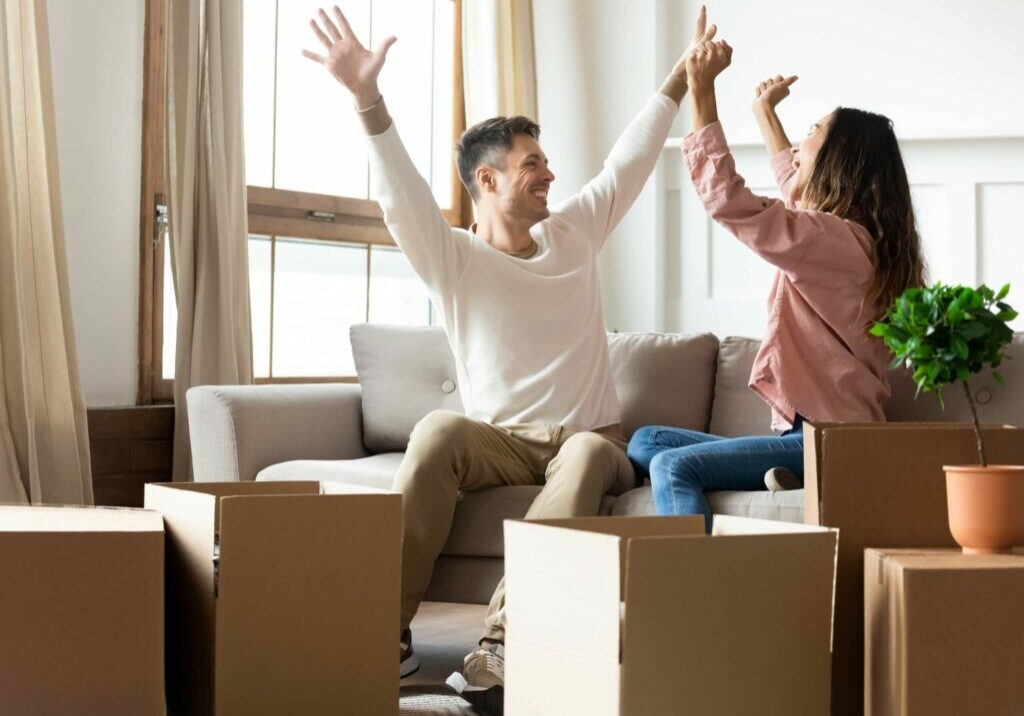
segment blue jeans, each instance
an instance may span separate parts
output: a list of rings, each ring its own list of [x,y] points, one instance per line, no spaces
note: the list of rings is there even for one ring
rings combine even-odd
[[[765,436],[726,438],[690,430],[657,426],[644,427],[634,433],[628,447],[628,454],[640,478],[650,477],[656,510],[659,515],[677,515],[704,514],[706,531],[710,533],[712,520],[710,509],[704,496],[705,491],[726,490],[764,490],[764,473],[774,467],[784,467],[803,478],[803,440],[802,421],[798,416],[793,429],[779,436]]]

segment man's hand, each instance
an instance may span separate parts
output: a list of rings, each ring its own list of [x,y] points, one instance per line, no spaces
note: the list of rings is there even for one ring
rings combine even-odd
[[[338,24],[333,21],[323,9],[318,10],[318,19],[310,19],[310,26],[327,51],[326,56],[303,49],[304,56],[325,66],[332,75],[353,94],[357,109],[365,109],[377,103],[381,97],[377,81],[390,47],[397,40],[393,36],[383,40],[374,51],[367,50],[360,42],[338,6],[333,6],[333,13]]]
[[[714,83],[714,78],[730,65],[733,49],[724,41],[714,41],[706,40],[695,47],[688,55],[686,59],[686,67],[689,86],[694,92],[712,90]]]
[[[769,78],[758,84],[755,93],[754,109],[773,109],[790,94],[790,87],[799,77],[793,76],[783,78],[780,74],[773,78]]]
[[[686,60],[696,47],[705,41],[709,41],[714,37],[717,30],[716,26],[707,27],[707,16],[706,7],[702,6],[698,16],[695,33],[689,44],[675,65],[666,79],[661,89],[662,94],[667,95],[678,103],[680,103],[687,90]]]

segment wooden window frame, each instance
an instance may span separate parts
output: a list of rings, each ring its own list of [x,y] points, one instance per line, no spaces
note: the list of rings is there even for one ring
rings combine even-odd
[[[166,205],[165,137],[166,27],[168,0],[146,0],[145,30],[140,223],[140,243],[137,404],[143,405],[174,401],[174,382],[163,378],[163,339],[164,243],[167,239],[167,216],[157,208]],[[376,201],[252,186],[247,186],[248,233],[285,239],[292,238],[364,246],[368,248],[368,270],[373,247],[396,247],[384,224],[381,210]],[[462,59],[461,0],[449,0],[454,4],[453,113],[453,146],[466,128]],[[471,201],[454,168],[452,174],[452,207],[442,212],[451,225],[467,227],[472,221]],[[256,384],[351,383],[358,381],[355,376],[257,378]],[[273,313],[273,291],[271,287],[271,317]]]

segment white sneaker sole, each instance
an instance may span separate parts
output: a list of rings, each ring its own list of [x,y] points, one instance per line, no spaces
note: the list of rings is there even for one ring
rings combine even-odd
[[[400,662],[400,679],[408,677],[420,669],[420,663],[415,653]]]
[[[455,672],[445,682],[447,686],[478,710],[493,716],[503,716],[503,686],[493,686],[488,688],[469,685],[461,673]]]

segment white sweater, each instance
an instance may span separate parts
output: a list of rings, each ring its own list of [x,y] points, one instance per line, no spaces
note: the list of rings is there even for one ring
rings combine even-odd
[[[610,370],[596,258],[607,237],[635,201],[656,164],[678,108],[672,99],[656,93],[615,143],[602,171],[578,193],[554,209],[550,217],[530,229],[539,251],[525,260],[500,252],[470,232],[447,225],[425,180],[419,175],[393,124],[386,132],[369,138],[373,198],[380,203],[388,229],[426,285],[444,321],[455,357],[462,401],[469,417],[494,424],[540,423],[589,430],[620,422],[620,409]]]

